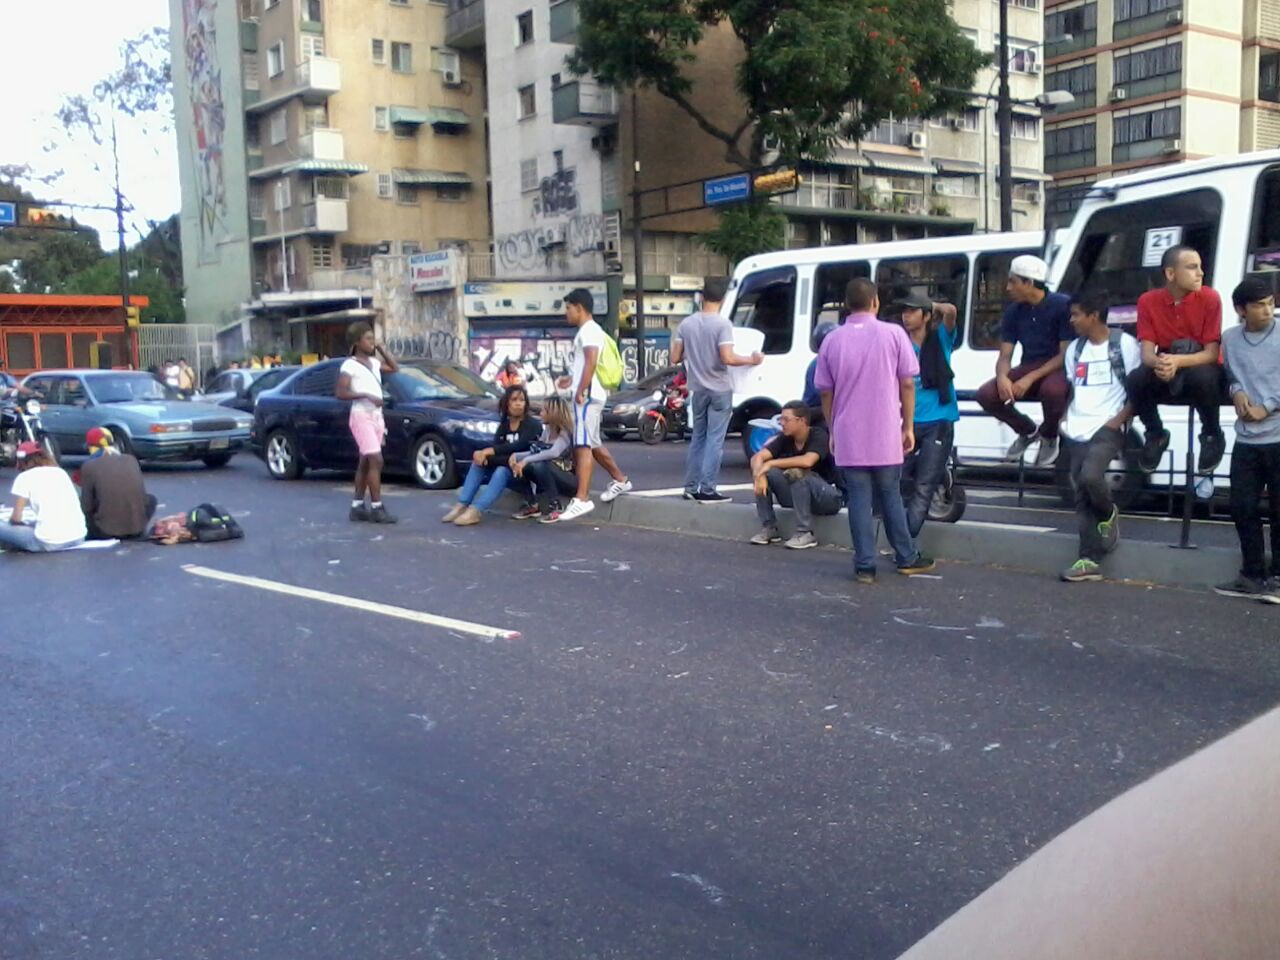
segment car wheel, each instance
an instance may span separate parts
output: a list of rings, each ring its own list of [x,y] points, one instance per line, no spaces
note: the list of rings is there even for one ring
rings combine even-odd
[[[265,458],[269,472],[273,478],[283,480],[294,480],[301,476],[303,469],[296,442],[290,434],[283,430],[275,430],[268,437],[265,449]]]
[[[133,450],[130,438],[122,427],[114,426],[107,427],[113,435],[115,448],[122,454],[132,454]]]
[[[232,455],[229,453],[215,454],[207,455],[201,459],[208,468],[222,468],[229,464]]]
[[[440,435],[433,433],[426,433],[419,438],[412,448],[409,461],[409,471],[418,485],[423,488],[434,490],[453,488],[458,485],[456,464],[451,447]]]

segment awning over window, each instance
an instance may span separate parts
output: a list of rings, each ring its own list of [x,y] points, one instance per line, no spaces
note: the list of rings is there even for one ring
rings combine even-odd
[[[949,159],[937,159],[936,164],[940,173],[963,174],[981,174],[985,168],[981,163],[972,161]]]
[[[836,165],[863,168],[869,166],[869,160],[855,149],[842,147],[832,150],[829,159],[825,162]]]
[[[1030,181],[1035,182],[1047,182],[1053,180],[1052,176],[1031,168],[1023,168],[1014,166],[1011,171],[1011,175],[1014,180]]]
[[[395,183],[405,185],[462,185],[469,186],[473,183],[471,176],[465,173],[438,170],[397,168],[393,170],[392,178]]]
[[[367,172],[369,166],[357,162],[341,160],[308,159],[292,163],[283,168],[282,173],[302,172],[319,174],[336,173],[357,174]]]
[[[428,111],[428,121],[432,126],[461,127],[469,126],[471,121],[466,112],[460,109],[445,107],[433,107]]]
[[[392,124],[415,125],[421,125],[427,123],[429,119],[427,112],[413,107],[391,106],[388,111],[388,119]]]
[[[869,151],[865,151],[864,156],[871,162],[871,173],[918,175],[928,175],[936,172],[934,165],[929,161],[917,157],[893,154],[886,154]]]

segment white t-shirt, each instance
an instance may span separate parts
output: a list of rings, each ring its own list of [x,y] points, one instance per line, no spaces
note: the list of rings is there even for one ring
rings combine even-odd
[[[1086,342],[1081,350],[1078,364],[1075,360],[1075,340],[1067,348],[1064,364],[1067,378],[1073,385],[1072,399],[1061,428],[1064,435],[1073,440],[1087,441],[1126,405],[1127,398],[1124,383],[1116,377],[1109,356],[1109,344]],[[1131,372],[1141,364],[1141,349],[1137,339],[1126,333],[1121,336],[1121,351],[1126,373]]]
[[[44,543],[55,547],[84,540],[87,534],[85,520],[76,490],[68,474],[59,467],[43,466],[21,471],[14,480],[12,494],[27,501],[23,517],[34,519],[35,536]]]
[[[595,320],[590,320],[579,328],[573,342],[574,348],[570,389],[575,399],[586,363],[586,348],[594,347],[603,352],[606,335],[602,327]],[[608,394],[598,377],[599,353],[597,359],[597,373],[593,376],[590,391],[590,402],[605,402]]]
[[[372,369],[365,361],[350,356],[341,365],[339,372],[350,375],[352,392],[382,397],[382,370],[380,362],[375,356]],[[380,408],[367,399],[358,399],[352,402],[352,409],[364,412],[372,412]]]

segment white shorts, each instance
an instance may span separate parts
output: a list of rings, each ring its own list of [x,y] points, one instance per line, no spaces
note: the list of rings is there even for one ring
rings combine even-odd
[[[601,426],[604,403],[590,400],[584,404],[580,404],[574,401],[574,444],[578,447],[585,447],[593,449],[603,446],[601,438]]]

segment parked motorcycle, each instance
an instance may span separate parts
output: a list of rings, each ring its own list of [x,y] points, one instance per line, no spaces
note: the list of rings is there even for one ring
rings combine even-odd
[[[684,388],[672,386],[665,391],[655,391],[653,399],[659,401],[658,405],[646,412],[639,421],[638,430],[640,438],[645,444],[658,444],[670,437],[677,440],[682,439],[688,428],[687,392]]]
[[[0,402],[0,466],[15,466],[17,461],[17,448],[22,443],[30,441],[39,443],[55,463],[60,459],[56,441],[44,428],[41,421],[41,402],[37,399],[17,400]]]

